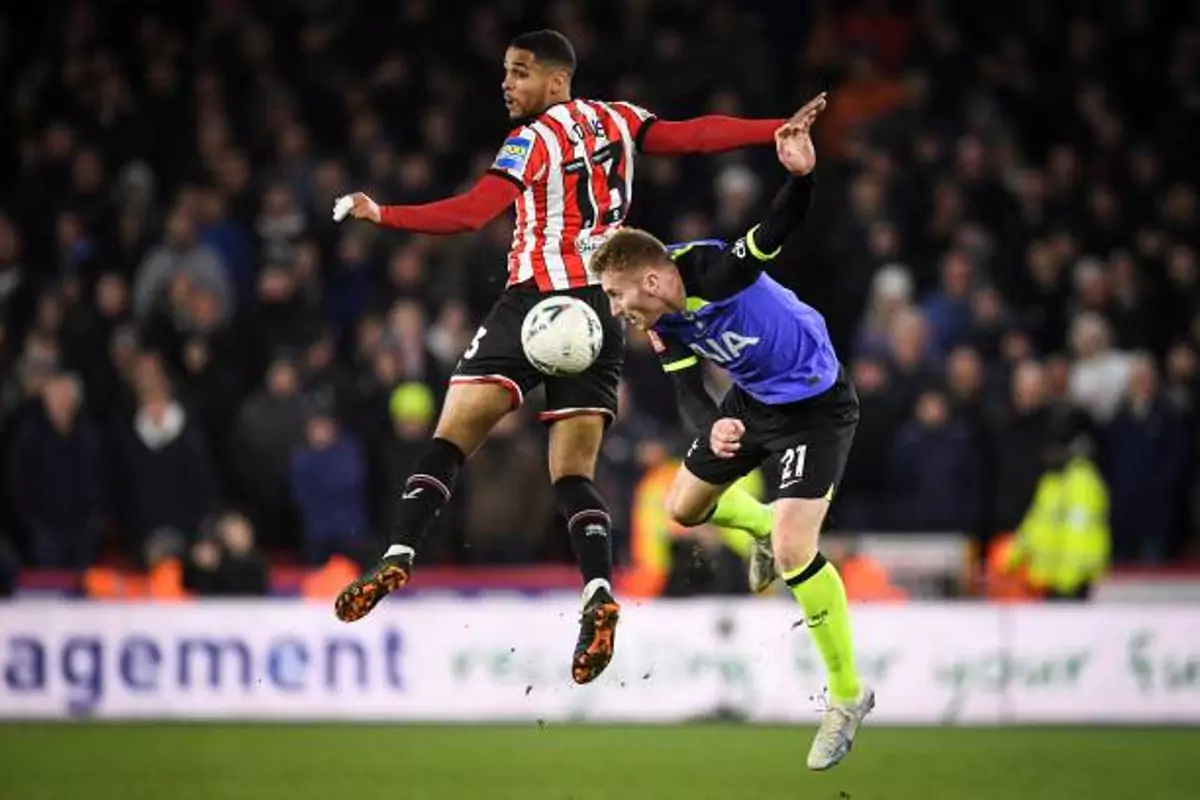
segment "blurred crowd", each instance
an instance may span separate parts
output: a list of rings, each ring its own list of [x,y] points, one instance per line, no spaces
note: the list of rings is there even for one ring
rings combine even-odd
[[[102,558],[151,563],[159,552],[187,553],[191,585],[258,586],[264,556],[319,565],[331,555],[373,552],[388,527],[390,489],[429,434],[446,378],[502,284],[511,221],[505,216],[477,234],[433,239],[330,221],[333,198],[355,188],[392,204],[433,200],[460,189],[487,167],[508,128],[499,92],[503,51],[512,33],[549,24],[571,37],[580,57],[576,94],[635,101],[668,119],[711,113],[784,117],[820,88],[831,89],[831,104],[818,126],[818,191],[809,227],[786,246],[776,272],[824,314],[863,399],[862,421],[833,523],[871,531],[958,531],[982,538],[1015,528],[1029,507],[1049,445],[1081,441],[1101,467],[1110,496],[1114,560],[1154,564],[1198,553],[1200,532],[1200,270],[1197,265],[1200,116],[1200,22],[1187,6],[1129,2],[1008,4],[676,1],[462,3],[454,15],[432,0],[263,2],[227,0],[148,7],[78,1],[0,10],[0,440],[5,462],[0,563],[78,570]],[[570,561],[569,544],[552,512],[541,431],[527,411],[509,416],[474,460],[423,561],[476,564]],[[672,240],[735,235],[752,223],[780,181],[769,147],[716,157],[642,160],[630,221]],[[618,513],[618,561],[628,559],[629,506],[642,474],[687,443],[672,396],[643,337],[632,336],[620,417],[606,441],[600,478]]]

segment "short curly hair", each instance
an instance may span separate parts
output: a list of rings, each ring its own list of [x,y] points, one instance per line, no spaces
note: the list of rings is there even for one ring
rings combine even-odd
[[[522,34],[511,40],[509,47],[530,51],[533,55],[536,61],[563,68],[573,75],[577,67],[576,53],[569,39],[560,32],[550,29],[543,29]]]

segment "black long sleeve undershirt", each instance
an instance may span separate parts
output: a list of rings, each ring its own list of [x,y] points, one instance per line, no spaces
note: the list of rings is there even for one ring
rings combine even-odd
[[[762,221],[731,246],[723,251],[697,275],[698,295],[710,301],[720,300],[733,296],[753,283],[763,271],[767,262],[773,259],[789,236],[803,226],[811,206],[814,182],[813,173],[803,176],[790,176],[778,191]]]
[[[719,407],[707,390],[701,368],[698,364],[691,367],[672,372],[671,376],[684,422],[695,432],[701,434],[707,433],[719,416]]]
[[[767,214],[755,233],[755,240],[759,248],[768,253],[777,251],[792,233],[802,227],[810,210],[815,180],[813,172],[801,176],[790,176],[777,193]]]

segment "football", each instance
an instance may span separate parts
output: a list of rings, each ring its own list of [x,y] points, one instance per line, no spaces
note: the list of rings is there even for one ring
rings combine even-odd
[[[521,340],[525,355],[532,365],[545,374],[559,376],[580,374],[591,366],[600,352],[603,342],[603,331],[599,317],[592,307],[580,299],[563,294],[542,299],[525,316],[522,327]]]

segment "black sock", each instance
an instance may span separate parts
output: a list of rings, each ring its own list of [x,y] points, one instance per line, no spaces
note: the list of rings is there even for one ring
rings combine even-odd
[[[611,519],[607,503],[591,480],[582,476],[566,476],[553,483],[557,506],[566,519],[572,545],[585,584],[595,579],[611,580],[612,569]]]
[[[392,536],[392,543],[412,548],[415,553],[423,543],[434,520],[451,498],[459,471],[465,459],[463,452],[454,444],[444,439],[434,438],[414,462],[412,472],[403,485],[395,487],[394,502],[396,506],[395,521]]]

